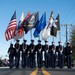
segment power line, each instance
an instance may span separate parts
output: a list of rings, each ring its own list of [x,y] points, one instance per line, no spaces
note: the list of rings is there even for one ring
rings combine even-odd
[[[75,5],[75,2],[66,16],[63,20],[63,21],[66,20],[66,19],[72,10]]]
[[[66,23],[72,18],[70,17],[74,17],[73,16],[75,13],[75,11],[69,18],[66,22]]]
[[[73,24],[75,21],[75,20],[71,23]]]

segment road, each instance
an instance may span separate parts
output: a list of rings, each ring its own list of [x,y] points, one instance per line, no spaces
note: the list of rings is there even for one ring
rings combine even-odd
[[[57,68],[54,69],[50,68],[46,69],[48,68],[39,68],[41,69],[37,68],[28,68],[24,69],[20,68],[18,69],[12,68],[14,69],[4,68],[0,68],[0,75],[75,75],[75,68],[70,69],[64,68],[63,69]]]

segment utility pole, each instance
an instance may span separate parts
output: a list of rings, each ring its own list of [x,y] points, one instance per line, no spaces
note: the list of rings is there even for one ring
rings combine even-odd
[[[60,26],[65,26],[66,28],[66,44],[68,41],[68,26],[72,26],[72,24],[63,24]]]
[[[68,40],[68,28],[66,23],[65,27],[66,25],[66,44]]]

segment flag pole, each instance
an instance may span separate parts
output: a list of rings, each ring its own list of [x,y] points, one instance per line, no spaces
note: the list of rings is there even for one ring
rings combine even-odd
[[[39,38],[40,41],[40,33],[38,38]]]
[[[12,44],[12,41],[10,41],[10,44]]]
[[[61,32],[59,32],[59,39],[61,42]]]
[[[10,45],[14,43],[11,42],[15,41],[11,39],[10,44]]]
[[[30,36],[32,40],[32,28],[30,31]]]
[[[54,36],[52,38],[54,43]]]
[[[23,35],[23,41],[25,39]],[[25,33],[24,32],[24,34],[25,34]]]

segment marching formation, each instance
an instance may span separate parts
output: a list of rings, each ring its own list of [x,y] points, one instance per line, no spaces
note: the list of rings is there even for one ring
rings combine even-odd
[[[57,65],[59,68],[63,68],[65,64],[65,61],[66,63],[68,68],[71,68],[72,66],[72,49],[69,42],[67,44],[66,42],[66,47],[63,47],[61,41],[58,42],[58,46],[57,47],[53,41],[52,44],[53,45],[48,45],[48,43],[47,39],[51,36],[52,36],[56,37],[57,35],[57,31],[60,31],[60,22],[59,13],[55,19],[53,17],[53,12],[52,10],[49,18],[47,26],[46,23],[46,10],[43,14],[40,19],[39,21],[39,11],[35,12],[32,14],[31,15],[29,11],[25,18],[24,17],[24,13],[22,13],[22,15],[18,24],[17,26],[16,15],[16,11],[15,11],[11,19],[5,32],[5,37],[7,41],[12,39],[16,40],[16,41],[15,45],[11,44],[10,45],[9,50],[8,48],[9,60],[9,65],[11,69],[15,64],[16,69],[17,68],[19,68],[20,64],[20,56],[21,58],[21,66],[22,68],[31,67],[31,68],[38,67],[40,68],[44,66],[44,67],[49,68],[55,68]],[[19,40],[17,39],[20,39],[24,37],[24,31],[25,33],[26,34],[33,29],[34,28],[35,28],[34,33],[33,32],[34,37],[38,37],[41,31],[42,31],[42,38],[45,42],[45,45],[43,45],[41,44],[41,40],[38,40],[38,44],[36,45],[34,45],[34,41],[35,40],[31,40],[30,46],[29,44],[28,46],[26,43],[28,39],[27,40],[23,40],[23,43],[21,44],[19,44]],[[32,39],[32,32],[31,33],[31,39]],[[65,60],[66,57],[66,61]]]
[[[22,68],[26,68],[26,67],[30,68],[34,68],[36,67],[40,68],[44,66],[44,67],[49,68],[57,68],[55,67],[63,68],[66,62],[66,65],[69,69],[70,68],[72,67],[72,49],[69,42],[66,43],[66,47],[64,47],[62,46],[62,42],[60,41],[59,40],[58,45],[57,47],[53,41],[52,44],[53,45],[48,45],[48,41],[45,41],[45,45],[43,45],[41,44],[41,40],[38,40],[38,44],[36,45],[34,45],[34,40],[31,40],[31,41],[30,45],[26,44],[27,40],[23,40],[23,43],[21,44],[19,44],[19,40],[16,40],[16,41],[15,45],[11,44],[10,45],[9,50],[8,48],[9,60],[9,67],[12,68],[15,66],[17,68],[19,68],[20,64]],[[20,56],[21,58],[21,65],[20,62]],[[66,58],[66,61],[65,60]]]

